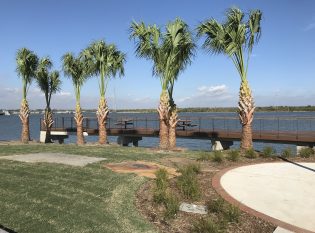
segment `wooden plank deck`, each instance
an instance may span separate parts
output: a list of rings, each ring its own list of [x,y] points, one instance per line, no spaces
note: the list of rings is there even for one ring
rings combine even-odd
[[[291,144],[315,144],[315,131],[253,131],[253,141],[266,142],[278,143]],[[177,129],[176,132],[177,137],[181,138],[204,139],[208,140],[213,139],[224,141],[239,141],[241,137],[241,131],[222,130],[218,130],[194,129],[185,130]],[[109,128],[107,132],[109,136],[126,136],[149,137],[159,137],[159,130],[152,128]],[[76,128],[52,128],[52,131],[55,131],[72,133],[76,132]],[[98,135],[98,129],[83,129],[90,135]]]

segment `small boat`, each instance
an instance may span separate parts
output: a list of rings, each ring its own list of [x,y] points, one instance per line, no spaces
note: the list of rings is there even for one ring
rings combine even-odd
[[[4,112],[4,115],[8,116],[12,114],[8,111],[6,109]]]

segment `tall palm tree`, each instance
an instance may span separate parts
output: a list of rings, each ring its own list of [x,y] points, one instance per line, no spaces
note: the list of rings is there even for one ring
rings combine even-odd
[[[74,117],[76,122],[77,128],[77,144],[80,145],[84,144],[85,142],[83,135],[83,116],[80,104],[81,88],[87,78],[86,65],[85,65],[83,60],[78,57],[77,59],[72,53],[66,53],[62,58],[62,63],[63,69],[65,76],[66,76],[72,79],[72,82],[74,87],[76,100],[75,117]]]
[[[29,115],[30,113],[28,103],[26,98],[27,96],[27,92],[32,80],[35,76],[35,72],[38,64],[38,58],[36,54],[32,51],[26,48],[22,48],[17,51],[16,58],[17,66],[16,70],[18,74],[22,80],[23,85],[22,94],[22,99],[20,112],[19,116],[21,120],[22,124],[21,142],[26,143],[30,140],[29,121]]]
[[[49,72],[52,66],[52,63],[48,57],[47,57],[40,59],[36,73],[36,80],[39,87],[44,94],[45,96],[46,105],[43,122],[46,128],[46,134],[45,143],[51,142],[51,136],[50,138],[51,132],[51,127],[53,123],[53,115],[50,106],[52,94],[56,93],[60,90],[61,82],[58,71],[55,71]]]
[[[187,24],[182,20],[177,18],[174,22],[170,22],[166,27],[165,39],[164,40],[164,52],[167,54],[166,59],[166,67],[165,71],[167,72],[166,76],[168,80],[168,92],[170,100],[169,104],[170,108],[169,113],[169,145],[170,149],[176,148],[176,126],[178,122],[178,117],[177,108],[173,98],[173,91],[175,82],[178,77],[180,72],[184,70],[191,61],[194,54],[195,49],[195,45],[190,31]]]
[[[135,52],[138,57],[153,61],[153,75],[159,76],[162,90],[161,90],[159,106],[158,106],[157,110],[159,114],[160,124],[160,130],[159,134],[160,142],[160,149],[169,149],[169,118],[170,100],[167,88],[168,88],[168,83],[169,81],[166,75],[165,69],[167,57],[163,50],[163,36],[159,28],[155,25],[150,25],[146,26],[142,21],[141,23],[133,22],[130,28],[130,39],[134,39],[136,46]]]
[[[173,89],[175,81],[180,73],[191,60],[195,46],[193,42],[187,25],[181,19],[177,19],[173,22],[170,22],[166,27],[166,31],[163,35],[160,28],[155,25],[150,25],[146,26],[143,22],[139,23],[133,22],[130,29],[131,33],[130,38],[134,39],[136,43],[136,53],[138,57],[145,58],[153,61],[153,74],[159,77],[160,79],[162,91],[161,92],[159,106],[157,110],[159,114],[160,122],[160,148],[165,149],[176,147],[176,136],[177,112],[176,106],[173,99]]]
[[[110,77],[115,77],[118,72],[118,76],[123,76],[124,72],[125,54],[118,50],[114,44],[107,44],[102,40],[91,43],[86,49],[82,51],[80,56],[84,59],[87,65],[87,69],[90,76],[99,76],[99,85],[100,99],[98,108],[97,113],[99,132],[99,144],[104,144],[108,142],[107,137],[106,127],[106,123],[109,111],[106,99],[105,97],[106,91]]]
[[[252,95],[247,78],[248,65],[254,44],[258,43],[261,33],[261,26],[260,24],[262,16],[262,12],[259,10],[255,10],[251,11],[246,21],[244,20],[245,14],[240,9],[232,8],[227,11],[227,18],[225,22],[221,24],[214,19],[210,19],[198,26],[198,35],[200,36],[205,35],[206,38],[203,47],[214,54],[224,54],[230,57],[234,64],[241,78],[241,83],[239,95],[238,112],[242,128],[241,149],[246,150],[252,147],[252,124],[254,111],[255,109]]]

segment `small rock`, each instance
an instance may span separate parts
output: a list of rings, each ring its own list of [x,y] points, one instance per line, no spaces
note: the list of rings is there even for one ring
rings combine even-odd
[[[207,214],[207,210],[206,206],[200,205],[191,204],[187,203],[181,203],[180,208],[179,206],[179,210],[186,212],[201,214]]]

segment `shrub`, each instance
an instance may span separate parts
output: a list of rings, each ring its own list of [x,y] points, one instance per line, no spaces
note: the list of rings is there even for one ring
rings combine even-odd
[[[221,232],[220,226],[211,219],[209,218],[206,219],[202,218],[198,220],[198,221],[194,223],[192,228],[191,231],[193,233],[217,233]]]
[[[214,199],[210,201],[209,200],[206,204],[208,210],[213,213],[223,213],[224,211],[224,209],[225,201],[221,198],[217,199]]]
[[[178,198],[174,195],[169,194],[165,196],[167,197],[166,198],[164,202],[165,208],[166,208],[164,213],[164,217],[167,219],[174,218],[179,210],[179,202]]]
[[[292,149],[290,147],[286,147],[288,148],[283,149],[281,155],[281,156],[285,158],[292,157],[293,153],[292,154]]]
[[[228,205],[225,211],[224,212],[224,216],[226,220],[227,221],[229,222],[233,222],[238,223],[240,218],[241,212],[237,206],[235,206],[228,204]]]
[[[234,162],[238,161],[240,157],[240,153],[239,150],[231,150],[228,152],[228,156],[227,159]]]
[[[251,159],[253,159],[257,157],[257,154],[253,148],[251,148],[245,151],[245,157]]]
[[[199,157],[198,159],[197,157],[197,161],[207,161],[211,160],[212,156],[212,154],[211,153],[207,153],[206,152],[202,153]]]
[[[214,150],[213,155],[212,161],[219,163],[223,162],[223,153],[220,151],[215,151]]]
[[[158,203],[159,204],[164,203],[166,199],[166,190],[168,186],[168,174],[166,170],[164,169],[160,169],[155,172],[156,177],[156,186],[154,189],[153,198],[154,202]]]
[[[190,164],[179,170],[179,171],[182,175],[177,178],[177,186],[184,196],[189,199],[194,200],[198,199],[200,196],[200,189],[199,184],[197,180],[197,173],[200,172],[200,165]]]
[[[166,190],[166,189],[168,185],[168,174],[166,169],[162,168],[158,169],[155,173],[156,179],[156,186],[159,190],[160,189]]]
[[[262,154],[263,157],[271,157],[275,155],[276,153],[275,149],[273,147],[269,146],[265,146],[263,149]]]
[[[312,156],[313,154],[314,156],[314,150],[312,148],[308,147],[304,148],[303,148],[299,151],[299,155],[304,158],[308,158]]]

